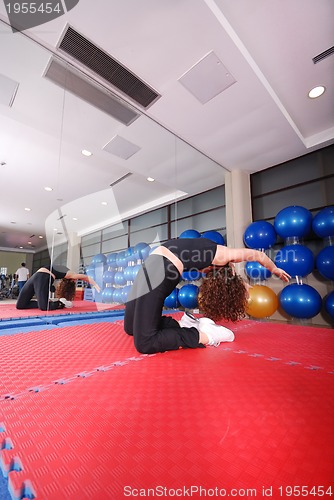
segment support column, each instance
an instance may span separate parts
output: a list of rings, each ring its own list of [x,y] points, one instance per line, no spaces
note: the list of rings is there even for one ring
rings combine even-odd
[[[80,261],[80,248],[81,238],[76,234],[78,233],[71,233],[69,236],[68,246],[67,261],[67,266],[71,271],[79,273]]]
[[[244,247],[243,236],[245,230],[252,221],[252,209],[250,183],[250,174],[246,172],[238,170],[234,170],[225,174],[226,217],[227,246],[237,248]]]

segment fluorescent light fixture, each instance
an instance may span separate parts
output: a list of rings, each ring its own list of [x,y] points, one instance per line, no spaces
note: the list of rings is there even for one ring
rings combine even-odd
[[[312,99],[316,98],[320,96],[325,92],[326,88],[323,86],[319,86],[315,87],[309,91],[308,96]]]
[[[85,149],[84,149],[81,151],[82,155],[83,155],[87,157],[93,156],[91,155],[93,154],[89,151]]]

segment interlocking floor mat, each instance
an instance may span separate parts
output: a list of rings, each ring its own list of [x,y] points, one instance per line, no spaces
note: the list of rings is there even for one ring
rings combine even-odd
[[[146,356],[135,351],[132,339],[124,333],[122,320],[117,322],[74,326],[0,337],[0,463],[10,497],[14,499],[33,498],[46,500],[75,499],[123,499],[127,497],[201,498],[230,496],[239,498],[248,496],[285,498],[303,487],[303,492],[314,492],[328,499],[334,476],[333,395],[334,381],[333,330],[251,321],[240,322],[235,327],[236,341],[213,348],[175,351]]]

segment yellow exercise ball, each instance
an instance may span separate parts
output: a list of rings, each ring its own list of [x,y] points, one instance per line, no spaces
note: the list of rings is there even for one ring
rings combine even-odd
[[[249,296],[248,303],[246,309],[247,314],[252,317],[257,318],[263,318],[270,317],[277,309],[279,304],[277,296],[274,291],[270,288],[266,286],[262,285],[256,285],[249,289]]]

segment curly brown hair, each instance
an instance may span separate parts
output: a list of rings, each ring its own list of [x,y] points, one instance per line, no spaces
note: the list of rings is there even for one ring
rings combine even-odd
[[[60,280],[59,281],[56,287],[56,291],[55,294],[56,298],[65,298],[66,300],[71,301],[74,299],[76,291],[76,283],[75,281],[71,279],[64,278]]]
[[[204,315],[215,321],[224,319],[235,322],[245,317],[245,312],[248,300],[248,293],[243,280],[229,265],[218,268],[214,268],[208,272],[201,285],[198,297],[198,304],[201,311]]]

